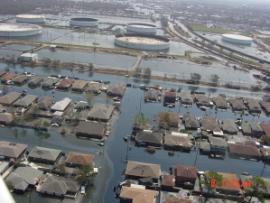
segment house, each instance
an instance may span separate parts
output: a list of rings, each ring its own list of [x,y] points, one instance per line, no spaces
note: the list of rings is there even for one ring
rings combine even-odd
[[[210,149],[210,153],[220,155],[225,155],[227,147],[227,142],[222,138],[217,137],[209,136]]]
[[[227,109],[227,105],[226,98],[223,96],[219,95],[219,96],[212,98],[213,103],[216,105],[216,108],[221,109]]]
[[[231,134],[237,134],[238,130],[238,129],[236,125],[233,120],[225,120],[223,121],[221,126],[224,133]]]
[[[14,170],[6,179],[5,181],[10,184],[15,191],[19,191],[24,192],[29,186],[33,187],[38,184],[41,179],[43,176],[43,171],[27,166],[19,167]]]
[[[140,186],[126,187],[128,186],[122,186],[119,197],[120,199],[120,203],[125,203],[129,202],[136,203],[156,203],[157,195],[158,197],[158,192],[153,190],[145,189],[144,187]]]
[[[220,127],[218,121],[214,118],[210,116],[205,116],[205,118],[204,116],[200,122],[201,124],[201,129],[205,131],[211,131],[211,132],[220,130]]]
[[[90,120],[94,120],[99,121],[108,122],[112,115],[114,110],[114,106],[110,105],[102,104],[95,104],[91,110],[90,111],[88,115],[88,119]]]
[[[254,159],[259,160],[261,158],[261,154],[259,150],[258,150],[256,146],[244,144],[228,144],[229,152],[231,156],[247,158],[248,159]]]
[[[27,95],[23,97],[18,99],[13,105],[13,106],[18,107],[28,108],[29,107],[35,102],[37,101],[38,97],[33,95]]]
[[[0,104],[8,106],[12,105],[21,95],[21,93],[15,92],[10,92],[5,95],[0,97]]]
[[[190,130],[196,130],[200,127],[200,123],[199,122],[194,116],[189,113],[188,113],[184,115],[183,118],[184,123],[185,127],[185,129]]]
[[[21,54],[18,58],[18,61],[23,62],[37,62],[38,60],[38,54],[36,53],[30,53],[29,52]]]
[[[70,152],[67,157],[65,161],[65,165],[69,167],[76,167],[80,168],[86,166],[88,166],[93,167],[94,163],[94,156],[90,154],[74,152]]]
[[[190,135],[183,133],[173,132],[171,133],[166,133],[164,139],[164,148],[166,149],[170,149],[186,151],[190,151],[193,146],[193,144],[191,140],[191,136],[188,136]]]
[[[8,171],[6,170],[10,167],[10,163],[7,161],[0,161],[0,176],[1,176],[6,172],[4,171]]]
[[[45,89],[53,89],[56,84],[59,80],[60,79],[54,78],[49,77],[45,79],[44,79],[42,83],[41,84],[42,88]]]
[[[72,91],[81,92],[83,92],[85,89],[88,83],[87,81],[81,80],[74,80],[73,84],[72,85]]]
[[[270,102],[262,101],[259,102],[262,108],[265,112],[268,116],[270,113]]]
[[[206,154],[206,155],[210,154],[211,151],[210,144],[209,142],[205,140],[201,140],[200,142],[199,140],[199,149],[201,154]]]
[[[54,149],[50,148],[47,148],[36,146],[31,151],[28,156],[28,160],[31,162],[43,163],[47,164],[54,165],[62,155],[63,154],[61,150]]]
[[[56,84],[56,88],[62,90],[69,90],[67,89],[71,88],[72,84],[73,84],[74,80],[66,78],[61,80]]]
[[[15,159],[16,160],[20,158],[25,152],[27,148],[27,145],[23,144],[8,142],[4,141],[0,141],[0,156],[7,160],[11,159]]]
[[[68,107],[71,103],[72,100],[71,99],[66,97],[67,98],[61,99],[63,100],[58,101],[54,104],[51,106],[51,110],[53,111],[57,111],[64,112]]]
[[[244,121],[243,123],[242,121],[241,128],[241,129],[243,133],[243,135],[250,136],[252,135],[251,126],[250,127],[250,122],[246,121]]]
[[[114,85],[109,85],[107,91],[107,95],[113,97],[118,97],[122,98],[124,95],[126,88],[126,86],[122,84],[112,84]]]
[[[160,91],[152,88],[148,89],[148,90],[144,92],[144,101],[147,102],[158,102],[160,99]]]
[[[195,167],[189,166],[180,165],[176,165],[171,168],[172,175],[176,176],[175,177],[175,182],[176,186],[181,187],[181,186],[185,186],[188,183],[192,183],[190,184],[194,185],[197,178],[197,169]]]
[[[174,91],[168,90],[170,91],[165,91],[163,99],[163,103],[164,105],[171,104],[175,104],[176,100],[176,92]]]
[[[264,132],[259,123],[251,122],[250,123],[251,131],[251,135],[255,137],[261,137],[264,133]]]
[[[43,78],[41,77],[35,76],[33,77],[32,77],[28,83],[28,86],[34,88],[40,86],[43,81]]]
[[[20,74],[16,76],[13,80],[14,84],[18,85],[22,85],[26,83],[26,82],[31,78],[23,74]]]
[[[105,135],[106,130],[106,126],[102,123],[92,122],[87,122],[83,121],[79,123],[79,124],[76,128],[76,136],[91,138],[99,139],[103,139]]]
[[[38,108],[42,110],[48,111],[50,110],[52,105],[53,105],[53,100],[52,98],[48,96],[43,96],[45,97],[40,98],[38,102]]]
[[[205,96],[207,95],[201,94],[195,94],[194,99],[194,100],[198,106],[202,106],[211,107],[212,105],[210,100],[209,97]]]
[[[181,103],[187,105],[192,105],[193,101],[193,99],[190,93],[186,92],[181,92],[180,95]]]
[[[163,142],[163,134],[159,132],[145,131],[139,131],[135,136],[135,141],[136,145],[141,146],[153,146],[158,147],[162,146]]]
[[[151,178],[154,180],[152,181],[158,182],[159,179],[161,175],[161,169],[159,164],[146,163],[142,162],[134,161],[128,161],[127,164],[126,168],[125,173],[124,173],[127,178],[136,179],[147,178]]]
[[[5,113],[0,113],[0,124],[9,125],[15,120],[15,119],[14,115],[10,113],[4,112]]]
[[[158,114],[158,118],[159,126],[162,128],[178,128],[179,122],[179,117],[177,113],[175,112],[161,112]]]
[[[1,76],[1,82],[4,83],[9,83],[9,81],[11,81],[18,75],[16,73],[8,72],[7,73]]]
[[[97,94],[100,94],[101,93],[102,85],[101,83],[89,83],[85,90],[85,92]]]
[[[246,104],[248,108],[250,113],[256,113],[260,114],[261,112],[262,111],[258,100],[253,99],[249,98],[246,98],[244,99]]]
[[[175,189],[174,190],[175,184],[175,176],[173,175],[162,175],[161,178],[160,187],[161,185],[161,190],[166,191],[174,191]]]
[[[242,111],[246,110],[246,108],[242,98],[232,98],[230,99],[229,100],[229,104],[230,102],[233,111]]]
[[[183,196],[183,198],[172,195],[168,195],[162,203],[192,203],[193,201],[189,199],[185,199]]]
[[[36,191],[39,193],[46,195],[63,198],[64,197],[75,198],[78,192],[79,192],[80,186],[76,181],[70,178],[66,178],[58,176],[52,175],[47,175],[47,177],[41,182],[39,184],[36,188]]]

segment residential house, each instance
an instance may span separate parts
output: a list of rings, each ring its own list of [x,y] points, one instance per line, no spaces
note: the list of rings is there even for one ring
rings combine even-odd
[[[172,175],[176,176],[175,177],[175,182],[176,186],[185,186],[186,184],[190,184],[194,185],[197,178],[197,170],[196,168],[192,166],[176,165],[171,168]]]
[[[105,135],[106,130],[106,126],[102,123],[92,122],[85,122],[83,121],[79,123],[79,124],[76,128],[76,136],[83,137],[98,139],[103,139]]]
[[[69,167],[76,167],[80,168],[86,166],[94,167],[94,156],[90,154],[74,152],[70,152],[67,157],[65,161],[65,165]]]
[[[91,120],[93,120],[107,122],[109,121],[112,115],[114,110],[114,106],[110,105],[102,104],[95,104],[90,111],[88,115],[88,119]]]
[[[138,186],[135,187],[135,186],[132,187],[122,186],[119,197],[120,199],[120,203],[125,203],[129,202],[136,203],[156,203],[157,195],[158,197],[158,192],[153,190],[145,189],[144,187]]]
[[[28,160],[31,162],[42,163],[53,165],[54,165],[63,154],[64,153],[60,150],[49,148],[47,148],[36,146],[31,151],[28,156]]]
[[[25,152],[27,148],[27,145],[23,144],[8,142],[4,141],[0,141],[0,156],[7,160],[11,159],[15,159],[16,160],[22,157],[22,156]]]
[[[5,95],[3,96],[0,96],[0,104],[8,106],[12,105],[16,100],[18,100],[21,95],[21,93],[15,92],[10,92]]]
[[[163,134],[159,132],[145,131],[139,131],[135,136],[135,141],[136,145],[141,146],[153,146],[158,147],[162,146],[163,142]]]

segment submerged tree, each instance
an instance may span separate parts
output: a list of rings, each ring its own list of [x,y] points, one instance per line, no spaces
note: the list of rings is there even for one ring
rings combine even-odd
[[[210,79],[212,83],[216,86],[217,85],[219,80],[219,76],[215,74],[211,75],[211,78]]]
[[[138,113],[138,114],[134,116],[133,121],[133,128],[140,129],[142,129],[146,127],[148,122],[147,117],[146,119],[143,113]]]
[[[247,197],[248,196],[250,196],[250,198],[248,202],[251,203],[253,197],[257,197],[262,203],[266,202],[264,200],[264,195],[267,191],[267,186],[265,182],[261,177],[257,176],[253,176],[250,181],[251,181],[251,183],[250,187],[245,187]]]
[[[201,79],[201,75],[197,73],[191,73],[190,78],[191,82],[195,84],[198,84],[199,83]]]

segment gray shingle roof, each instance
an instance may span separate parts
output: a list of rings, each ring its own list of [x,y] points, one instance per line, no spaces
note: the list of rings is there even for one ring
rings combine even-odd
[[[61,150],[54,149],[48,148],[40,147],[36,146],[38,147],[33,148],[31,152],[30,152],[28,156],[29,158],[33,158],[45,160],[52,161],[56,161],[60,154],[62,153]]]

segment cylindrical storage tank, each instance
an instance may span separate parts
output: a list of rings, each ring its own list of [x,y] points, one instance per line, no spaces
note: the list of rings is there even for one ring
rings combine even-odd
[[[42,33],[42,27],[38,25],[28,24],[20,23],[22,24],[13,24],[1,23],[0,26],[0,37],[25,37],[30,36],[37,35]]]
[[[116,36],[115,41],[115,45],[126,48],[141,50],[148,51],[161,51],[168,50],[170,46],[169,39],[161,36],[156,36],[140,35],[136,35],[126,34],[128,35],[120,36]]]
[[[37,24],[41,24],[45,23],[45,17],[42,15],[37,15],[23,14],[19,14],[21,15],[17,15],[16,18],[16,22],[19,23],[24,23]]]
[[[253,40],[252,38],[246,36],[235,34],[224,34],[222,35],[222,39],[225,43],[226,42],[239,45],[251,45]]]
[[[157,29],[156,25],[152,24],[144,23],[131,23],[127,25],[127,33],[131,34],[133,34],[131,33],[136,34],[153,35],[155,35],[157,31]]]
[[[97,27],[98,25],[98,20],[94,18],[71,18],[70,21],[70,26],[75,27]]]

